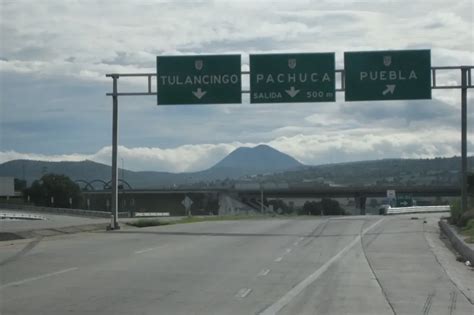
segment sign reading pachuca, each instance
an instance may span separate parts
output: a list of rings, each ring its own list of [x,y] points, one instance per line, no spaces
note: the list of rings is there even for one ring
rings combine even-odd
[[[403,50],[400,51],[345,52],[344,56],[345,72],[345,101],[396,100],[423,99],[431,99],[431,59],[430,50]]]
[[[164,105],[195,104],[218,104],[241,103],[241,59],[240,55],[197,55],[195,56],[161,56],[157,57],[157,75],[158,105]]]
[[[289,103],[302,102],[335,102],[335,53],[296,53],[294,54],[266,54],[250,55],[250,99],[251,103],[281,103],[285,102]]]

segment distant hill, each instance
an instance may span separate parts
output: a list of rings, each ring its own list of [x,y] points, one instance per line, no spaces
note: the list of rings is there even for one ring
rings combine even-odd
[[[303,165],[291,157],[268,146],[261,145],[254,148],[238,148],[214,166],[206,170],[192,173],[174,173],[147,171],[137,172],[119,169],[119,178],[123,178],[134,188],[152,188],[228,179],[235,179],[248,175],[278,172],[295,169]],[[84,180],[89,182],[96,179],[108,182],[111,176],[111,170],[110,166],[91,161],[69,162],[52,162],[25,160],[15,160],[0,164],[0,176],[12,176],[21,179],[26,179],[30,185],[35,180],[41,178],[42,174],[51,173],[64,174],[75,180]]]
[[[347,186],[351,185],[358,186],[383,185],[405,185],[409,186],[420,185],[427,186],[431,185],[440,186],[451,186],[460,184],[461,157],[452,157],[450,158],[416,159],[389,159],[330,164],[315,166],[309,166],[301,170],[289,171],[266,176],[265,180],[274,181],[283,181],[291,183],[299,183],[302,185],[324,185]],[[474,156],[468,157],[468,170],[474,171]]]
[[[226,157],[211,168],[210,170],[225,169],[238,169],[246,172],[247,173],[267,173],[278,172],[292,169],[296,169],[302,166],[302,164],[292,157],[266,145],[260,145],[253,148],[245,147],[241,147],[233,151]]]

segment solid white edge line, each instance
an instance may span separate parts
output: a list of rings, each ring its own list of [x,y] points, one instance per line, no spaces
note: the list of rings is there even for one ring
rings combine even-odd
[[[330,259],[313,273],[299,283],[289,291],[277,301],[271,305],[259,314],[262,315],[273,315],[280,311],[284,307],[291,302],[291,300],[303,291],[307,287],[321,276],[329,267],[346,253],[350,249],[360,241],[360,238],[370,230],[383,221],[385,219],[381,219],[376,222],[366,229],[345,247],[338,253]]]
[[[2,285],[0,285],[0,290],[6,288],[13,286],[19,285],[33,281],[34,281],[38,280],[57,275],[68,272],[73,271],[78,269],[77,267],[73,267],[71,268],[65,269],[58,271],[29,278],[14,282],[9,283]]]

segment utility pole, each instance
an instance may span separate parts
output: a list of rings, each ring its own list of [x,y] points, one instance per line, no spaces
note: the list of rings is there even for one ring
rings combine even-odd
[[[467,137],[467,101],[468,75],[469,67],[461,67],[461,160],[462,158],[461,167],[461,206],[462,212],[466,212],[468,207],[467,188]]]

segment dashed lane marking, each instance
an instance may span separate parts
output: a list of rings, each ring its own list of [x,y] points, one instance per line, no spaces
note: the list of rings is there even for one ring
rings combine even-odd
[[[146,248],[141,250],[135,251],[135,254],[140,254],[152,251],[158,248],[156,247],[152,248]]]
[[[278,300],[274,303],[269,306],[259,314],[262,315],[272,315],[276,314],[283,308],[291,302],[292,300],[312,283],[319,278],[322,274],[328,270],[331,265],[341,258],[344,254],[358,243],[360,242],[361,237],[365,234],[370,230],[383,221],[385,219],[380,219],[365,230],[353,240],[334,256],[319,268],[295,286]]]
[[[247,288],[243,288],[241,289],[237,292],[236,297],[240,298],[244,298],[248,296],[252,290],[253,289]]]

